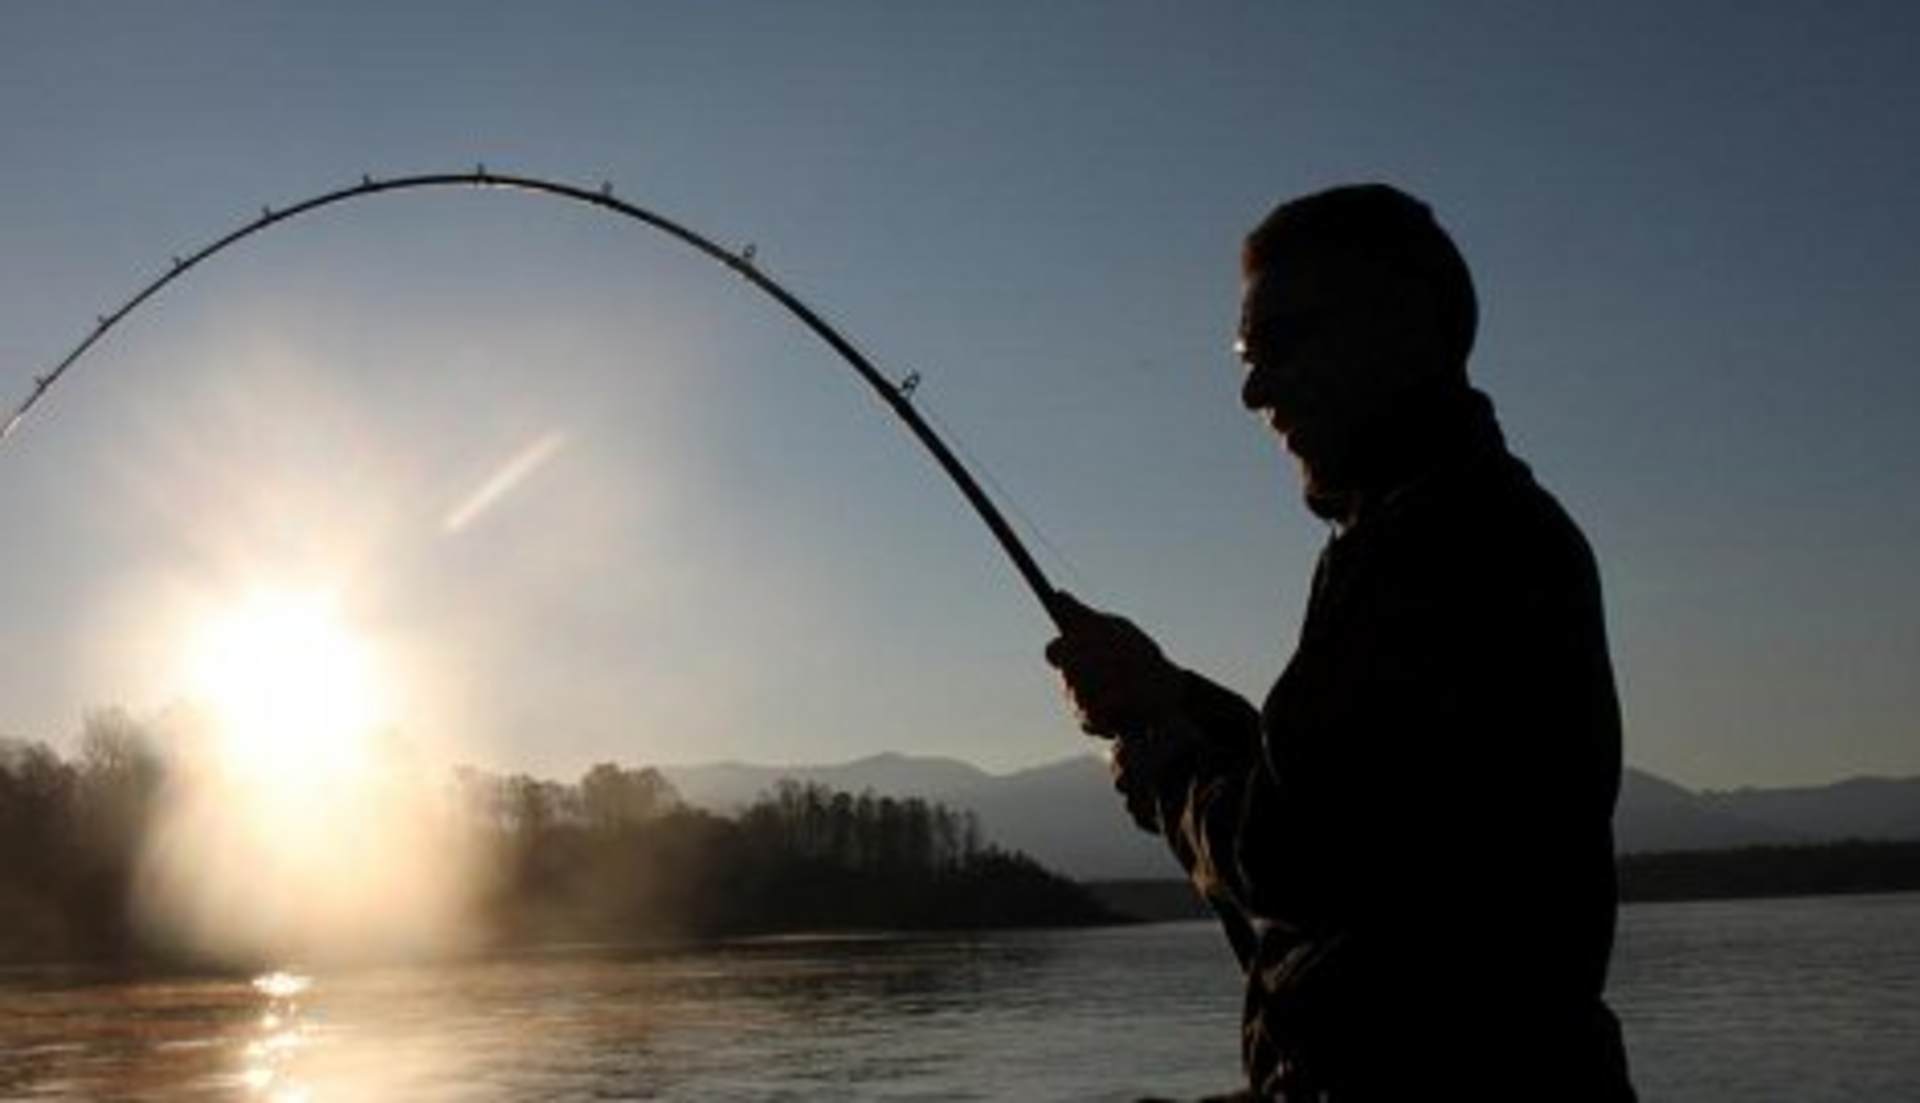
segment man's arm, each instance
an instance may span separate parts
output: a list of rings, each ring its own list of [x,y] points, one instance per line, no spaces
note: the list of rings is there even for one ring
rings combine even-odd
[[[1129,810],[1142,828],[1163,836],[1200,893],[1217,902],[1244,902],[1234,850],[1248,788],[1256,782],[1251,773],[1262,768],[1259,752],[1260,721],[1258,712],[1242,698],[1196,674],[1185,672],[1185,687],[1179,708],[1164,719],[1156,730],[1141,737],[1117,738],[1112,757],[1115,787],[1126,797]]]
[[[1083,731],[1112,740],[1111,759],[1116,787],[1125,798],[1128,811],[1141,828],[1163,835],[1201,892],[1218,902],[1233,882],[1232,844],[1247,771],[1258,762],[1259,715],[1244,699],[1168,661],[1152,639],[1126,619],[1085,607],[1067,595],[1066,601],[1075,614],[1060,637],[1047,646],[1047,660],[1059,670]]]

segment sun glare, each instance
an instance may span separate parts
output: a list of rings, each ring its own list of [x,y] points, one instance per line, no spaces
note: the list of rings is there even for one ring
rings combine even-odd
[[[337,590],[284,587],[236,591],[186,614],[174,639],[172,679],[181,707],[163,808],[143,855],[141,909],[163,938],[248,962],[436,950],[462,944],[468,856],[460,841],[446,832],[440,785],[420,749],[400,732],[406,683],[384,638],[356,622]],[[264,977],[259,987],[270,998],[292,997],[303,980],[290,974]]]
[[[384,698],[366,646],[342,619],[336,598],[324,591],[261,590],[202,624],[189,644],[188,679],[192,696],[209,711],[218,728],[226,767],[257,780],[318,779],[352,773],[361,768],[372,735],[386,719]]]

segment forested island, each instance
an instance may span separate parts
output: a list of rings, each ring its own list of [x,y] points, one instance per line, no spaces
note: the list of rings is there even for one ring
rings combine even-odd
[[[975,814],[920,800],[782,782],[735,816],[719,815],[687,806],[657,769],[602,763],[571,783],[462,768],[444,782],[434,837],[458,840],[463,869],[461,909],[483,949],[578,941],[663,942],[780,933],[1078,925],[1122,921],[1085,889],[1019,853],[984,844]],[[139,910],[144,860],[179,772],[143,726],[117,711],[89,716],[77,756],[67,760],[45,744],[0,739],[0,961],[113,961],[167,964],[185,953],[145,923]]]

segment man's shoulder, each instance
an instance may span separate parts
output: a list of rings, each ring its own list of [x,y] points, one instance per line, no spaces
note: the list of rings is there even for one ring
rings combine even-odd
[[[1593,552],[1582,530],[1555,495],[1542,486],[1524,462],[1501,450],[1413,489],[1375,535],[1391,557],[1407,565],[1418,563],[1461,582],[1487,574],[1510,579],[1544,575],[1587,577],[1596,573]]]

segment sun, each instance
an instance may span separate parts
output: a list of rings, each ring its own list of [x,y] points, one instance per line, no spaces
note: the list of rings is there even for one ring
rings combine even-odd
[[[254,590],[232,606],[207,617],[192,631],[186,649],[186,675],[192,699],[207,710],[217,729],[225,767],[255,781],[317,781],[349,775],[363,768],[373,735],[388,721],[386,696],[366,641],[344,620],[336,594],[329,591],[273,588]]]
[[[447,822],[432,761],[399,735],[407,701],[404,654],[382,623],[353,615],[367,591],[334,586],[238,586],[228,583],[198,589],[168,628],[171,703],[176,709],[166,787],[142,859],[142,915],[183,945],[247,959],[304,960],[314,955],[411,952],[460,937],[468,857]]]

